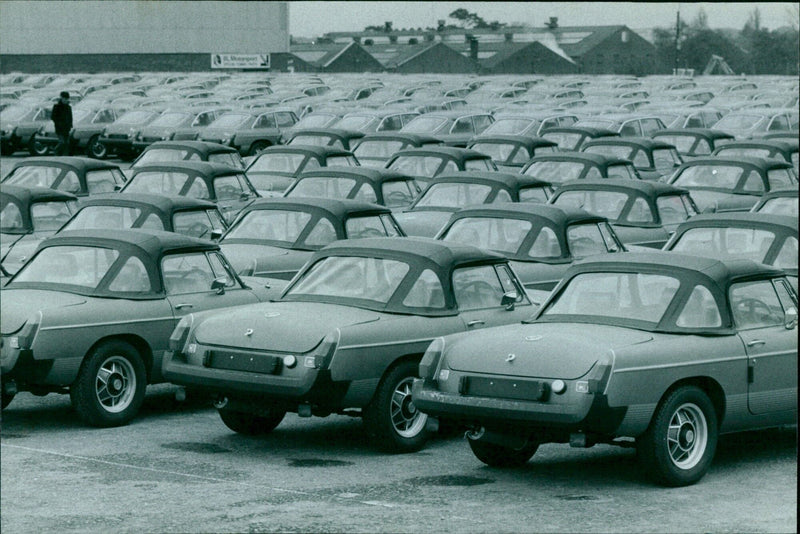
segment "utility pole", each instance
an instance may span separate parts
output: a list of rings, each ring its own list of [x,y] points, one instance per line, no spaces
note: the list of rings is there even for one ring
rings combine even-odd
[[[676,74],[679,67],[680,41],[680,5],[678,5],[676,24],[675,41],[675,49],[674,70],[674,74]]]

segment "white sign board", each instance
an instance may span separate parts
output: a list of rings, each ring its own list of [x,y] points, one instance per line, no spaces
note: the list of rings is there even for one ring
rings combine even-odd
[[[270,54],[211,54],[211,69],[270,69]]]

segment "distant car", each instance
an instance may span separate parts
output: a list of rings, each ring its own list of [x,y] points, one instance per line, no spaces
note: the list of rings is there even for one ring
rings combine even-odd
[[[352,199],[382,205],[395,210],[409,207],[420,194],[421,189],[413,177],[392,170],[357,167],[330,166],[303,172],[285,192],[284,197],[321,197],[333,199]]]
[[[478,171],[463,171],[440,174],[425,190],[407,211],[395,214],[398,220],[407,234],[414,236],[433,237],[438,233],[453,213],[464,207],[473,205],[512,202],[524,202],[545,203],[551,198],[553,191],[550,183],[531,177],[513,173]]]
[[[584,127],[572,125],[572,126],[550,128],[542,132],[541,136],[556,143],[561,151],[578,151],[587,140],[609,137],[620,137],[617,132],[607,129],[584,126]]]
[[[565,182],[580,179],[611,179],[616,178],[623,179],[640,180],[640,176],[631,162],[624,158],[584,152],[558,152],[552,154],[534,157],[523,167],[520,173],[550,182],[556,187]]]
[[[93,106],[89,107],[77,105],[73,109],[73,127],[70,137],[71,148],[72,154],[84,153],[88,156],[101,159],[106,156],[105,146],[99,143],[99,138],[105,128],[122,115],[123,111],[112,106],[108,105]],[[33,142],[34,155],[43,156],[52,153],[59,141],[55,131],[55,124],[50,121],[36,132]]]
[[[135,168],[129,180],[122,191],[132,193],[148,193],[162,195],[175,195],[211,201],[217,205],[227,222],[231,222],[240,210],[259,196],[243,171],[224,164],[195,161],[174,161],[142,165]]]
[[[352,152],[341,149],[311,145],[279,146],[269,147],[261,152],[251,161],[246,170],[249,178],[260,195],[266,197],[281,196],[303,171],[328,166],[346,166],[355,167],[359,166],[359,162]]]
[[[753,139],[745,141],[735,141],[724,145],[715,149],[712,155],[717,156],[752,156],[764,158],[778,158],[792,163],[796,176],[800,171],[798,168],[798,153],[800,149],[797,137],[793,141],[773,139],[768,140],[760,139]]]
[[[336,128],[307,128],[303,129],[294,130],[286,143],[288,146],[297,145],[308,145],[327,146],[340,149],[352,151],[360,139],[364,137],[365,133],[357,130],[347,130]]]
[[[27,150],[30,155],[37,155],[37,149],[35,143],[35,134],[43,127],[51,122],[50,115],[52,107],[52,103],[29,105],[20,103],[10,105],[2,109],[2,115],[0,119],[0,151],[4,155],[11,155],[20,150]]]
[[[578,209],[548,205],[524,203],[500,203],[463,208],[454,213],[435,238],[447,242],[473,245],[501,254],[509,259],[512,267],[534,302],[542,303],[562,277],[565,271],[575,260],[597,254],[623,252],[625,248],[609,224],[606,218]]]
[[[426,113],[415,118],[401,128],[400,132],[430,135],[441,139],[446,146],[465,147],[471,138],[483,132],[494,120],[489,112],[469,111],[466,107],[452,111],[443,111]]]
[[[587,141],[583,145],[580,151],[624,158],[631,162],[643,180],[654,181],[659,181],[669,177],[683,162],[675,147],[667,142],[648,138],[624,137],[615,138],[611,137]]]
[[[653,139],[665,142],[675,146],[682,158],[686,161],[693,158],[709,156],[718,147],[735,140],[734,135],[717,130],[705,128],[679,128],[677,129],[668,129],[660,130],[651,135]]]
[[[225,112],[202,130],[198,140],[216,143],[234,147],[243,155],[254,156],[264,149],[280,143],[285,129],[292,127],[299,120],[293,110],[280,108],[263,111],[250,111],[242,110]]]
[[[58,231],[93,229],[126,229],[137,228],[173,232],[192,237],[215,240],[219,239],[227,228],[225,220],[217,205],[212,202],[183,196],[169,196],[141,193],[112,193],[93,196],[80,202],[76,213]]]
[[[469,426],[468,442],[477,459],[493,467],[523,466],[543,443],[569,443],[574,447],[590,447],[597,443],[636,447],[644,471],[657,482],[670,486],[685,486],[699,481],[710,467],[720,434],[796,423],[797,413],[797,296],[781,270],[744,260],[724,261],[674,253],[654,252],[598,256],[574,264],[530,322],[461,335],[452,335],[434,340],[422,358],[412,392],[413,405],[424,413]]]
[[[121,188],[125,183],[125,177],[118,165],[82,157],[66,156],[54,156],[52,157],[31,157],[17,162],[12,171],[1,180],[3,185],[17,185],[27,187],[46,187],[70,193],[80,197],[98,193],[112,192]]]
[[[781,131],[787,131],[791,129],[791,118],[784,110],[756,109],[753,110],[739,110],[729,113],[720,119],[712,128],[734,135],[738,139],[747,139],[761,135],[768,132]]]
[[[565,183],[554,193],[551,203],[556,206],[578,208],[608,219],[618,237],[626,246],[661,248],[680,224],[697,214],[698,210],[688,190],[658,182],[622,180],[583,180]]]
[[[233,147],[208,142],[185,140],[183,141],[159,141],[148,145],[131,165],[131,169],[144,165],[156,162],[183,161],[204,161],[215,163],[226,164],[235,168],[244,169],[245,165],[239,152]]]
[[[0,267],[3,279],[17,272],[32,255],[41,241],[55,233],[77,210],[77,197],[71,194],[43,187],[25,187],[3,184],[0,194]]]
[[[366,135],[359,140],[353,151],[361,166],[370,167],[383,167],[390,158],[398,151],[413,148],[441,145],[441,140],[430,136],[395,132],[380,132]]]
[[[375,444],[394,453],[418,450],[426,441],[426,419],[411,402],[411,384],[424,348],[435,336],[521,321],[533,308],[505,258],[476,248],[416,238],[381,238],[338,241],[315,253],[277,301],[254,306],[243,306],[223,313],[191,314],[176,327],[163,369],[168,380],[178,384],[202,388],[219,395],[218,406],[223,423],[236,432],[247,434],[268,434],[281,422],[286,412],[322,416],[340,412],[362,416]]]
[[[783,269],[797,292],[798,276],[798,220],[796,216],[776,215],[761,213],[726,213],[701,215],[681,224],[663,250],[722,259],[746,259]]]
[[[659,130],[665,129],[665,125],[657,115],[637,113],[635,114],[605,114],[583,118],[576,122],[575,126],[579,127],[583,126],[606,129],[616,132],[623,137],[635,137],[650,136],[655,132]]]
[[[64,232],[41,243],[36,253],[2,290],[1,358],[3,408],[21,390],[39,395],[52,392],[69,393],[73,406],[84,421],[91,425],[105,427],[126,424],[136,415],[144,399],[146,385],[162,382],[161,359],[171,333],[181,316],[203,310],[257,302],[269,298],[268,289],[247,287],[229,266],[217,244],[172,233],[114,229]]]
[[[228,109],[222,108],[210,108],[205,107],[198,109],[189,108],[183,109],[166,109],[160,116],[140,130],[134,138],[133,145],[135,152],[140,153],[152,144],[156,142],[185,139],[195,139],[203,128],[209,125],[219,116]],[[177,137],[180,132],[181,136]]]
[[[419,115],[417,111],[404,111],[396,109],[383,109],[372,110],[365,109],[348,113],[331,126],[338,129],[361,131],[366,134],[378,132],[398,131],[406,124]]]
[[[759,201],[753,207],[750,211],[771,214],[798,216],[798,187],[789,188],[783,188],[775,189],[761,197]]]
[[[541,136],[549,128],[570,126],[579,120],[576,115],[567,113],[554,113],[550,111],[545,111],[534,113],[521,111],[514,113],[504,110],[494,114],[495,121],[479,135],[483,136],[512,135]]]
[[[773,189],[798,184],[791,163],[774,159],[765,159],[753,157],[716,157],[696,158],[683,164],[672,176],[669,183],[690,190],[693,198],[701,212],[719,211],[748,211],[753,207],[760,197]]]
[[[539,137],[520,135],[491,135],[483,134],[474,138],[468,143],[467,148],[479,152],[490,155],[498,170],[509,172],[519,172],[531,158],[541,155],[559,151],[557,142]]]
[[[259,200],[248,206],[236,220],[220,242],[222,250],[240,275],[254,276],[290,280],[311,257],[315,251],[339,239],[361,239],[369,237],[392,237],[405,235],[388,208],[361,201],[320,198],[274,198]]]
[[[159,117],[161,111],[146,109],[131,109],[123,114],[105,128],[96,141],[103,147],[93,147],[89,150],[92,156],[98,158],[104,158],[115,154],[122,160],[133,160],[141,150],[134,148],[133,141],[141,130]]]
[[[445,172],[449,172],[469,170],[476,171],[496,171],[497,168],[490,156],[473,150],[446,146],[431,146],[421,148],[401,150],[393,155],[386,163],[386,168],[392,170],[413,176],[421,187],[426,187],[433,181],[435,177]]]

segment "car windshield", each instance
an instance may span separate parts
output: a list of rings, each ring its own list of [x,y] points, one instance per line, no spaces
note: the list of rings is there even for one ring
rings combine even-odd
[[[473,204],[481,204],[485,202],[492,189],[489,185],[470,183],[434,183],[427,190],[421,198],[416,202],[415,208],[431,208],[436,207],[453,208],[465,206]]]
[[[154,162],[171,161],[176,161],[185,160],[189,154],[188,149],[176,148],[153,148],[145,151],[135,163],[134,167],[140,166]]]
[[[723,130],[730,129],[735,129],[739,130],[744,129],[750,129],[755,127],[766,118],[758,115],[740,114],[729,114],[718,121],[713,127],[713,129]]]
[[[613,222],[618,219],[628,200],[628,194],[621,192],[598,190],[570,190],[561,192],[553,201],[553,204],[560,207],[572,207],[582,209],[591,213],[605,217]]]
[[[63,171],[61,167],[45,166],[26,165],[15,168],[11,174],[4,179],[3,183],[23,186],[28,187],[52,187],[57,179]]]
[[[104,206],[87,206],[80,210],[62,229],[62,231],[70,230],[89,229],[116,229],[131,228],[143,211],[139,208],[120,206]]]
[[[291,145],[303,145],[326,146],[334,146],[338,148],[343,148],[341,141],[328,135],[306,134],[301,134],[293,137],[288,144]]]
[[[695,165],[685,168],[672,183],[677,186],[686,187],[705,187],[731,190],[735,189],[744,172],[744,168],[737,166],[711,165]]]
[[[70,285],[93,289],[97,287],[119,255],[118,251],[113,249],[89,246],[52,246],[44,249],[20,269],[13,281],[17,283],[27,282]]]
[[[768,148],[746,147],[737,147],[728,147],[720,149],[716,154],[718,156],[730,157],[731,156],[752,156],[764,158],[770,156],[770,151]]]
[[[185,113],[164,113],[155,119],[149,126],[158,127],[168,127],[180,125],[182,122],[190,119],[192,115]]]
[[[399,172],[416,176],[429,177],[433,177],[442,164],[443,158],[436,156],[404,156],[400,155],[394,160],[388,168]]]
[[[672,251],[724,259],[748,259],[758,262],[763,262],[776,236],[774,232],[765,230],[745,228],[729,228],[692,228],[683,233],[672,246]]]
[[[697,139],[695,136],[689,135],[682,135],[676,134],[674,135],[659,135],[657,139],[668,143],[674,145],[679,152],[688,153]]]
[[[159,171],[147,171],[136,174],[128,183],[124,191],[128,192],[151,193],[166,195],[179,195],[184,186],[189,178],[188,174],[181,172]],[[195,180],[195,182],[202,182],[202,180]],[[192,195],[190,195],[196,198],[203,198]],[[208,197],[206,189],[206,198]]]
[[[429,117],[421,116],[415,118],[400,130],[403,132],[416,133],[435,133],[446,126],[448,120],[441,117]]]
[[[686,220],[696,214],[689,200],[682,195],[666,195],[657,197],[656,202],[657,209],[662,224],[667,225],[680,223]]]
[[[532,119],[501,118],[499,119],[484,130],[483,135],[495,134],[502,135],[508,134],[513,135],[521,133],[531,126],[535,126],[539,121]]]
[[[237,128],[242,126],[252,117],[248,114],[229,113],[221,116],[212,122],[209,128]]]
[[[153,113],[148,111],[131,111],[126,113],[115,122],[118,124],[141,124],[146,122],[152,117]]]
[[[655,168],[661,172],[668,172],[681,164],[681,159],[676,149],[670,148],[668,149],[654,149],[652,153]]]
[[[761,213],[787,215],[798,217],[799,210],[798,209],[798,198],[782,197],[767,199],[761,207],[757,211]]]
[[[455,220],[440,239],[444,241],[474,246],[503,253],[516,254],[532,227],[532,223],[527,220],[495,217],[466,217]]]
[[[615,157],[629,160],[635,149],[634,147],[623,145],[594,145],[585,148],[583,151],[585,152],[599,154],[606,156]]]
[[[571,255],[575,258],[581,258],[592,255],[610,252],[615,252],[619,249],[611,236],[611,231],[606,223],[592,223],[590,224],[576,224],[568,226],[567,231],[567,241]]]
[[[358,130],[372,120],[373,117],[368,115],[349,115],[344,117],[334,124],[333,127],[341,129],[354,130]]]
[[[253,239],[272,242],[288,247],[296,243],[301,234],[311,220],[312,215],[308,212],[288,210],[259,210],[249,211],[229,230],[222,242],[234,239]]]
[[[583,137],[581,133],[559,132],[549,132],[545,131],[542,135],[545,139],[555,142],[561,150],[576,150]]]
[[[613,130],[618,124],[616,121],[608,119],[587,119],[581,120],[575,124],[577,126],[594,128],[598,128],[609,129]]]
[[[318,127],[326,127],[330,122],[336,118],[337,115],[321,113],[313,113],[304,117],[294,125],[295,129]]]
[[[560,183],[579,178],[586,166],[583,162],[558,161],[535,161],[524,172],[525,175],[533,176],[540,180],[552,183]]]
[[[518,146],[513,144],[493,143],[486,142],[484,143],[476,143],[471,146],[471,150],[474,150],[490,156],[495,162],[506,162],[517,147]],[[523,147],[521,150],[526,151]]]
[[[612,272],[581,273],[569,280],[566,286],[550,303],[540,318],[558,321],[561,317],[608,321],[616,319],[631,321],[645,321],[654,325],[660,321],[678,289],[680,284],[678,279],[665,275]]]
[[[73,124],[88,122],[94,117],[96,111],[89,109],[82,109],[73,109]]]
[[[333,297],[339,299],[347,299],[368,300],[383,304],[387,303],[393,295],[409,270],[409,265],[402,261],[379,258],[330,256],[318,261],[289,289],[283,298],[290,299],[294,297]]]
[[[359,144],[354,151],[355,156],[360,160],[370,158],[386,160],[396,152],[402,149],[404,145],[403,141],[387,140],[366,140]]]
[[[248,175],[252,173],[265,172],[274,172],[292,174],[297,172],[307,155],[300,153],[266,153],[259,156],[255,159],[247,170]]]
[[[347,198],[350,193],[356,185],[356,180],[351,178],[339,177],[308,177],[300,179],[286,196],[293,197],[322,197],[342,199]]]

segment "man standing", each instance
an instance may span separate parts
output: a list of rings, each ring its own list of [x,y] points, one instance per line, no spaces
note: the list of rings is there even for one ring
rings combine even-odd
[[[70,143],[70,133],[73,123],[71,107],[69,103],[69,93],[65,91],[61,91],[58,102],[52,107],[51,118],[55,126],[55,131],[59,141],[55,149],[55,153],[59,156],[66,155],[70,155],[71,150]]]

